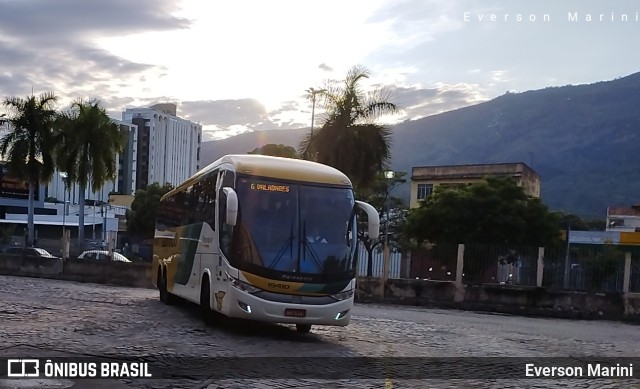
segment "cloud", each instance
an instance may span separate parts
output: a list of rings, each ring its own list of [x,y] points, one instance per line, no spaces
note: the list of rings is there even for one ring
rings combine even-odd
[[[380,9],[369,19],[369,23],[379,23],[383,22],[390,23],[393,36],[389,43],[391,47],[387,49],[407,50],[426,41],[434,40],[436,36],[463,28],[463,23],[457,15],[461,12],[459,6],[451,2],[445,2],[438,0],[397,0],[389,3]]]
[[[403,118],[413,120],[455,109],[467,106],[488,100],[488,97],[479,89],[477,85],[463,83],[453,84],[438,83],[435,88],[423,88],[415,86],[393,86],[387,87],[389,94],[389,100],[393,102],[403,110]]]
[[[140,92],[145,88],[140,80],[157,78],[166,70],[162,67],[128,60],[117,56],[95,45],[94,39],[112,35],[125,35],[145,31],[154,31],[187,28],[190,21],[170,15],[178,9],[169,0],[138,0],[134,2],[122,0],[99,2],[80,0],[47,0],[13,1],[0,1],[0,57],[3,63],[0,73],[0,93],[4,96],[20,96],[30,94],[32,89],[36,93],[51,91],[59,95],[61,104],[69,104],[73,99],[97,97],[105,101],[110,101],[122,94],[123,88],[138,83]]]
[[[219,126],[221,128],[227,128],[234,125],[258,125],[269,120],[267,112],[264,106],[255,99],[239,99],[237,100],[195,101],[185,101],[180,104],[180,111],[187,119],[201,121],[203,124]]]
[[[244,132],[256,130],[290,129],[303,127],[306,123],[301,123],[298,117],[300,113],[299,103],[295,101],[287,101],[276,109],[269,111],[257,100],[247,98],[232,100],[219,100],[187,101],[180,103],[178,115],[186,119],[202,123],[204,132],[210,132],[209,136],[219,139],[225,137],[239,134]]]
[[[191,23],[187,20],[170,14],[178,10],[173,1],[167,0],[120,0],[98,1],[74,0],[48,0],[12,1],[0,1],[0,35],[16,37],[21,40],[55,42],[64,45],[70,41],[100,36],[119,36],[141,32],[187,28]]]

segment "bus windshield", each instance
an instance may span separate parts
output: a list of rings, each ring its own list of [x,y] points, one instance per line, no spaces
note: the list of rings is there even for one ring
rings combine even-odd
[[[237,191],[239,202],[239,220],[234,238],[234,253],[232,261],[240,268],[256,270],[260,268],[269,273],[277,272],[281,273],[316,275],[334,275],[340,273],[353,273],[355,269],[355,251],[356,237],[353,213],[354,201],[352,189],[344,187],[330,187],[299,183],[283,182],[244,177],[240,177],[237,182]]]

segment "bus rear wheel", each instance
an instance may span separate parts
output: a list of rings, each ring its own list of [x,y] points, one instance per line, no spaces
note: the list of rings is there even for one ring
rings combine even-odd
[[[208,278],[205,278],[202,284],[201,291],[200,304],[201,314],[205,324],[211,325],[215,323],[214,317],[215,313],[210,306],[210,284]]]
[[[298,333],[302,333],[304,334],[309,333],[312,327],[310,324],[296,324],[296,329]]]

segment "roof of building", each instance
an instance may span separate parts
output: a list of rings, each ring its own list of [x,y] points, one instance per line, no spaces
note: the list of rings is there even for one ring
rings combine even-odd
[[[640,206],[634,206],[632,207],[608,207],[607,211],[607,215],[610,216],[640,216]]]
[[[418,166],[412,167],[412,179],[466,179],[481,178],[492,175],[508,175],[515,176],[522,175],[523,172],[527,171],[535,175],[539,175],[525,163],[519,162],[513,163],[480,164],[452,165],[424,166]]]
[[[64,221],[46,220],[46,221],[34,219],[34,225],[49,225],[60,226],[75,227],[79,226],[79,222],[75,221]],[[0,219],[0,224],[27,224],[28,222],[27,220],[13,219]],[[94,221],[86,220],[91,218],[85,218],[84,223],[85,226],[92,225],[102,225],[103,221],[102,219]]]

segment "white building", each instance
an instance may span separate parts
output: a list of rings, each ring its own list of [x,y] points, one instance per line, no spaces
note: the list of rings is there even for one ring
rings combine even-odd
[[[606,231],[629,232],[640,232],[640,205],[636,205],[629,207],[607,207],[606,227]]]
[[[138,132],[136,178],[136,189],[144,187],[149,184],[156,183],[162,185],[168,182],[175,186],[180,184],[200,169],[200,149],[202,134],[202,125],[180,118],[176,116],[177,105],[173,104],[158,104],[148,108],[131,108],[122,113],[122,120],[127,123],[137,124]]]

